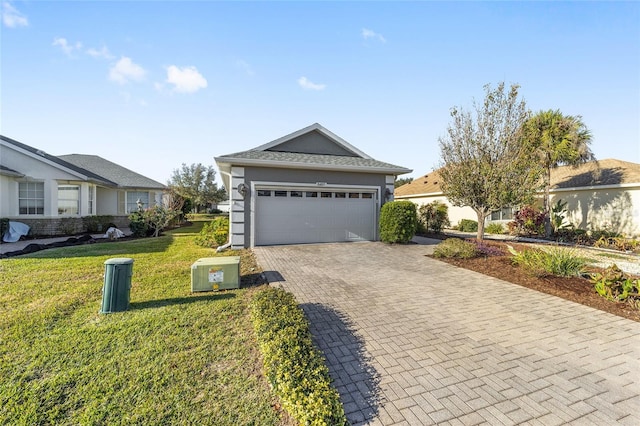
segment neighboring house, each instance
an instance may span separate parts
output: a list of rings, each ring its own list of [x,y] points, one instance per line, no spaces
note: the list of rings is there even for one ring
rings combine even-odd
[[[0,217],[29,224],[36,235],[53,235],[61,233],[60,226],[62,219],[75,218],[80,225],[82,217],[101,215],[113,216],[113,222],[119,226],[128,226],[128,213],[136,209],[138,199],[147,207],[160,203],[165,186],[160,183],[97,156],[76,154],[60,156],[54,156],[37,149],[4,136],[0,136]]]
[[[607,159],[584,164],[578,167],[562,166],[552,170],[550,198],[551,206],[559,200],[567,203],[566,223],[572,224],[577,228],[589,230],[610,230],[629,236],[640,236],[640,164],[611,159]],[[453,207],[440,190],[440,176],[437,170],[395,189],[395,198],[409,200],[419,205],[437,201],[445,202],[449,207],[449,218],[453,226],[463,219],[477,220],[477,214],[469,207]],[[509,221],[513,219],[512,208],[505,208],[500,211],[493,212],[488,221]]]
[[[317,123],[251,150],[215,157],[225,186],[228,190],[231,206],[230,237],[233,249],[262,245],[373,240],[378,239],[378,222],[380,207],[385,201],[392,200],[395,177],[411,170],[373,159]]]

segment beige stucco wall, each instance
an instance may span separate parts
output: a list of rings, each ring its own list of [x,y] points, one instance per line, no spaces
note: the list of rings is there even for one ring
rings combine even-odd
[[[564,191],[556,191],[551,194],[551,200],[552,206],[559,199],[567,203],[567,220],[577,228],[591,230],[608,230],[617,232],[629,237],[640,237],[640,185],[633,187],[598,189],[591,189]]]
[[[461,207],[453,206],[445,196],[441,195],[436,195],[434,196],[402,197],[395,197],[396,200],[408,200],[414,202],[419,207],[419,206],[437,201],[444,203],[448,206],[448,215],[451,226],[457,225],[462,219],[477,220],[477,213],[469,206]]]
[[[640,184],[621,187],[613,187],[597,189],[581,189],[559,190],[551,192],[551,206],[559,199],[567,203],[567,210],[566,223],[572,223],[576,228],[588,230],[606,230],[618,232],[628,237],[640,237]],[[456,225],[461,219],[477,220],[477,214],[469,207],[454,207],[443,195],[432,196],[395,197],[399,200],[404,199],[409,200],[419,205],[430,203],[434,201],[439,201],[449,205],[449,218],[452,226]]]

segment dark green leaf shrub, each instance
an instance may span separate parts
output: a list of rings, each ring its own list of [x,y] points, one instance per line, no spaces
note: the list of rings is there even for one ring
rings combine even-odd
[[[270,384],[280,399],[285,410],[302,425],[348,425],[338,391],[332,386],[330,376],[322,355],[313,345],[307,320],[292,294],[279,289],[269,288],[254,295],[250,303],[251,317],[263,357],[265,374]]]
[[[90,233],[94,233],[105,232],[114,220],[113,216],[109,215],[97,215],[95,216],[86,216],[82,218],[83,224],[86,231]]]
[[[419,228],[424,230],[426,232],[440,233],[444,227],[450,226],[450,222],[448,216],[448,207],[446,204],[439,201],[434,201],[434,202],[422,205],[418,209],[418,216]]]
[[[579,257],[574,250],[557,247],[543,250],[535,248],[531,249],[526,249],[519,252],[512,247],[508,246],[509,252],[513,255],[512,262],[528,270],[535,276],[542,276],[551,275],[563,277],[576,276],[580,276],[582,273],[586,264],[585,259]]]
[[[196,244],[205,247],[215,248],[226,243],[228,238],[229,228],[229,216],[221,216],[223,217],[218,217],[209,223],[204,225],[198,236],[196,236],[194,240]]]
[[[614,264],[608,268],[602,273],[591,274],[591,281],[594,285],[595,290],[602,296],[609,300],[614,301],[627,302],[635,308],[640,310],[640,279],[633,279],[622,271],[618,266]]]
[[[437,258],[453,258],[468,259],[477,257],[480,253],[475,243],[462,240],[458,238],[450,238],[438,244],[435,248],[433,256]]]
[[[148,236],[149,228],[147,223],[142,212],[141,211],[137,211],[130,214],[129,217],[130,222],[129,227],[133,237],[144,237]]]
[[[381,209],[380,218],[380,240],[387,243],[406,243],[410,241],[416,233],[417,227],[417,218],[416,205],[409,201],[392,201],[384,204]]]
[[[513,235],[544,235],[544,224],[545,216],[544,212],[537,208],[532,206],[525,206],[515,213],[513,221],[508,223],[509,232]]]
[[[477,221],[466,219],[461,219],[458,225],[457,226],[457,230],[464,232],[477,232],[478,228],[478,224]]]

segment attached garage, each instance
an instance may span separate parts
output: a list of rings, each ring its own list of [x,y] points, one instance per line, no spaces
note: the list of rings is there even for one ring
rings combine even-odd
[[[392,198],[395,176],[412,171],[373,159],[318,124],[313,125],[248,151],[216,157],[216,162],[230,197],[230,238],[233,249],[263,245],[363,241],[373,241],[378,239],[378,218],[381,205]]]
[[[315,188],[267,187],[257,190],[255,201],[255,245],[293,244],[304,243],[354,241],[371,241],[376,239],[376,192],[362,188],[323,188],[319,191]]]

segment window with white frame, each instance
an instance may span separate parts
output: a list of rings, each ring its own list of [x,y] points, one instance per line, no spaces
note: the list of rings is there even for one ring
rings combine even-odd
[[[75,215],[79,215],[80,185],[58,185],[58,215],[64,216]]]
[[[95,214],[94,206],[95,204],[95,186],[93,185],[89,185],[88,188],[88,214],[92,215]]]
[[[512,220],[513,218],[513,208],[509,207],[505,207],[500,210],[494,211],[491,214],[491,220],[493,221],[506,220]]]
[[[129,213],[134,212],[138,210],[138,202],[142,203],[142,208],[146,209],[150,207],[149,200],[149,192],[127,191],[126,204],[126,212]]]
[[[19,193],[18,197],[19,215],[44,215],[44,182],[19,182]]]

